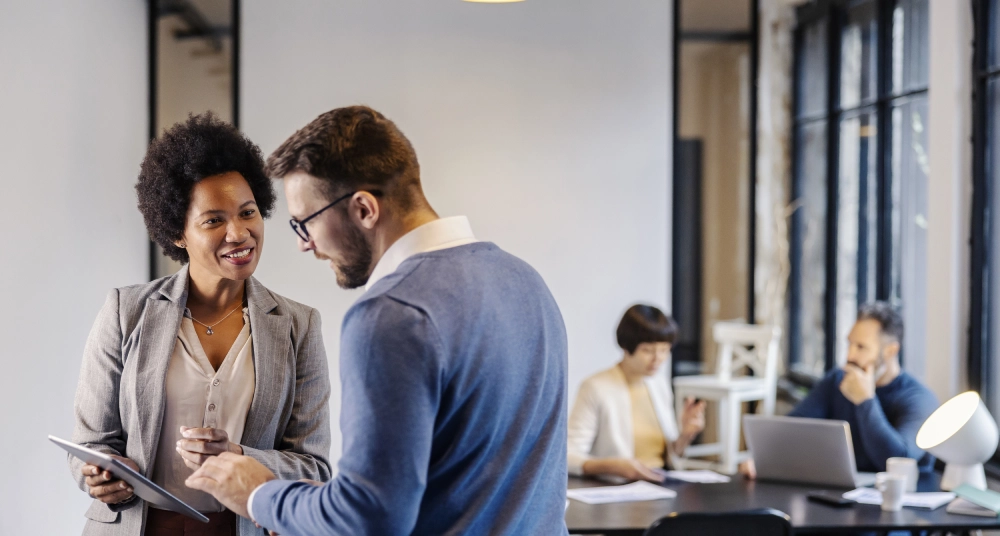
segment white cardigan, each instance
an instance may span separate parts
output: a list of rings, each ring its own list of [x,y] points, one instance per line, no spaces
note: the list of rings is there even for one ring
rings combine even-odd
[[[587,378],[580,387],[568,421],[568,471],[570,475],[581,476],[583,463],[589,459],[614,457],[621,458],[631,458],[635,457],[630,395],[625,376],[618,365]],[[648,391],[662,431],[669,447],[679,436],[673,403],[673,394],[666,375],[661,372],[644,379]]]

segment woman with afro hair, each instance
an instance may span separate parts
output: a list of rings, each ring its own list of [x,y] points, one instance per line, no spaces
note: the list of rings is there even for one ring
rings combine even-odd
[[[264,246],[264,220],[273,210],[276,197],[259,149],[231,125],[206,112],[174,126],[150,145],[136,184],[138,204],[150,236],[168,256],[184,264],[179,273],[147,283],[111,290],[86,343],[76,396],[74,442],[118,458],[209,518],[207,525],[136,498],[130,486],[114,475],[70,456],[70,468],[80,487],[95,499],[86,514],[85,535],[261,535],[264,531],[229,511],[208,494],[185,487],[185,479],[208,458],[229,452],[253,457],[283,479],[330,479],[329,380],[318,311],[271,292],[253,277]]]

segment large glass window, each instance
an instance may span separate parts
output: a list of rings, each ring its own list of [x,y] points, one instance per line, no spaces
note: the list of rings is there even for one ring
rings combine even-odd
[[[796,205],[791,230],[792,283],[789,290],[790,308],[796,312],[789,319],[790,345],[790,362],[792,370],[810,376],[820,376],[824,370],[826,341],[826,306],[829,185],[827,174],[829,170],[828,138],[829,100],[829,22],[822,17],[800,25],[796,32],[796,69],[795,152],[793,193]]]
[[[871,0],[846,2],[813,2],[799,8],[795,40],[795,101],[793,201],[796,209],[792,219],[789,325],[789,361],[791,372],[817,378],[846,358],[846,338],[860,304],[875,300],[888,300],[900,309],[908,330],[902,353],[908,369],[921,375],[923,367],[924,304],[927,164],[926,149],[927,29],[928,0]]]

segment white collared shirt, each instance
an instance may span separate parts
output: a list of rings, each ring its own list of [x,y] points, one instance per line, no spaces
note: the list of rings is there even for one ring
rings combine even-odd
[[[466,216],[453,216],[455,217],[442,218],[429,222],[410,231],[401,237],[387,249],[375,267],[365,287],[366,291],[381,279],[395,272],[404,261],[417,254],[451,248],[477,242],[471,228],[470,222]],[[251,520],[255,520],[252,506],[255,495],[263,484],[252,491],[247,502],[247,509]]]
[[[468,219],[464,216],[455,216],[431,221],[412,230],[401,237],[387,249],[375,267],[365,287],[367,291],[378,281],[393,272],[406,260],[410,257],[417,254],[451,248],[477,242]]]

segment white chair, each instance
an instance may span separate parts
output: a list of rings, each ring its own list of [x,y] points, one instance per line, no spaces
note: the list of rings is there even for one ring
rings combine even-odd
[[[713,338],[719,346],[715,373],[708,375],[686,376],[674,378],[673,383],[677,419],[681,418],[685,399],[690,397],[718,402],[718,443],[688,446],[678,467],[707,467],[729,474],[735,473],[740,462],[749,457],[747,451],[739,452],[742,403],[750,401],[763,401],[758,406],[758,414],[773,415],[775,406],[780,327],[726,322],[717,322],[713,328]],[[690,459],[717,454],[719,462],[713,463]],[[734,377],[734,373],[741,373],[745,367],[751,369],[754,375]]]

